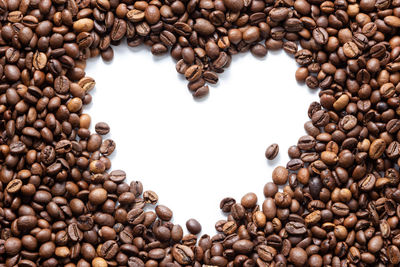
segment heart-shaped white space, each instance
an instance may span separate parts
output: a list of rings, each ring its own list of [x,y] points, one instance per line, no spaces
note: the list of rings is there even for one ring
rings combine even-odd
[[[307,119],[307,111],[309,104],[317,99],[317,93],[312,91],[296,82],[294,76],[297,67],[294,59],[282,52],[269,53],[265,59],[256,59],[249,53],[234,56],[231,66],[221,75],[217,86],[210,88],[210,96],[201,101],[194,100],[188,91],[186,82],[175,70],[175,63],[169,56],[153,57],[147,48],[129,48],[125,44],[115,48],[115,59],[110,63],[105,63],[99,58],[88,61],[87,74],[96,79],[96,88],[92,91],[93,103],[83,111],[92,116],[92,128],[98,121],[106,121],[111,127],[111,132],[107,138],[112,138],[117,144],[117,148],[112,157],[112,169],[122,169],[126,171],[129,180],[140,180],[146,189],[154,190],[158,195],[161,203],[171,208],[174,212],[174,222],[184,225],[188,218],[196,218],[203,225],[203,233],[215,234],[214,225],[216,221],[223,218],[219,205],[221,198],[229,196],[239,200],[246,192],[255,192],[261,201],[263,197],[263,187],[266,182],[271,181],[271,174],[275,165],[285,166],[288,160],[287,150],[290,145],[296,144],[299,137],[305,134],[303,126]],[[264,156],[265,149],[269,144],[277,142],[280,146],[280,155],[269,163]]]

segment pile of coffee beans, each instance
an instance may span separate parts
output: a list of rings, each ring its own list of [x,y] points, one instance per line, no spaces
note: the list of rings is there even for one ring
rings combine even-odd
[[[400,173],[400,82],[400,0],[147,0],[0,0],[0,266],[86,267],[127,266],[131,267],[220,266],[319,267],[400,266]],[[233,55],[250,50],[257,57],[264,57],[269,50],[284,49],[300,66],[295,75],[297,80],[314,89],[319,88],[320,101],[311,104],[308,113],[310,120],[303,125],[307,134],[287,151],[291,159],[286,166],[277,166],[264,189],[265,198],[259,205],[256,194],[248,193],[238,202],[232,198],[224,198],[219,205],[227,218],[216,223],[217,234],[198,236],[202,226],[193,218],[186,223],[189,235],[177,224],[172,223],[173,212],[166,206],[158,204],[158,195],[152,191],[144,191],[140,181],[125,182],[126,173],[118,170],[110,171],[111,163],[109,159],[115,148],[115,142],[105,136],[110,130],[106,123],[96,123],[95,133],[90,132],[91,117],[83,112],[83,106],[91,102],[90,92],[96,82],[84,73],[86,59],[100,55],[106,62],[113,58],[112,46],[121,44],[125,39],[129,46],[148,45],[154,55],[169,53],[177,61],[176,70],[185,76],[194,97],[203,97],[209,93],[208,85],[217,83],[219,73],[229,66]],[[267,149],[266,158],[274,158],[279,150],[275,145]]]

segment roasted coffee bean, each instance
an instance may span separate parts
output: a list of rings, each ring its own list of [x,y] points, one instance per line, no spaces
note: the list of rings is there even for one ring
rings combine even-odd
[[[73,223],[68,226],[68,235],[71,240],[75,242],[81,241],[83,238],[83,234],[76,223]]]
[[[192,263],[194,259],[194,254],[192,250],[188,247],[184,245],[182,245],[176,244],[172,249],[172,255],[175,260],[180,264],[182,264],[187,265]]]
[[[201,232],[201,226],[199,222],[197,220],[193,219],[189,219],[186,223],[186,227],[190,233],[195,234],[197,234]]]
[[[257,252],[260,258],[265,261],[270,262],[274,259],[277,254],[277,250],[274,247],[265,245],[261,245],[257,247]]]
[[[295,235],[301,235],[306,233],[307,231],[305,225],[299,222],[288,222],[285,226],[286,231],[290,234]]]
[[[167,207],[163,205],[158,205],[155,209],[155,210],[157,214],[162,220],[169,221],[172,217],[172,211]]]
[[[100,251],[100,256],[105,259],[108,260],[112,259],[115,257],[119,250],[117,242],[113,240],[109,240],[102,244]]]
[[[155,205],[158,201],[158,196],[155,192],[148,190],[144,192],[143,193],[143,198],[145,202],[151,204]]]
[[[286,184],[288,177],[288,170],[285,168],[281,166],[279,166],[275,168],[272,174],[272,179],[274,183],[278,185],[282,185]]]
[[[232,206],[236,203],[235,199],[231,198],[227,197],[229,198],[225,198],[221,200],[220,205],[220,209],[224,212],[230,212]]]
[[[110,129],[110,128],[107,123],[103,122],[100,122],[95,125],[95,130],[98,134],[103,135],[105,135],[109,133]]]
[[[278,144],[275,144],[275,143],[271,145],[266,149],[265,155],[268,160],[272,160],[277,156],[279,152],[279,148]]]
[[[325,45],[328,41],[329,36],[327,31],[323,27],[319,27],[315,29],[314,29],[312,34],[314,39],[317,44],[321,45]]]
[[[241,10],[244,6],[244,1],[242,0],[223,0],[224,4],[227,8],[233,12],[237,12]]]

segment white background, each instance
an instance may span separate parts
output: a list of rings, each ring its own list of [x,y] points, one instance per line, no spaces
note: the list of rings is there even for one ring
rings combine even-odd
[[[145,189],[151,189],[157,193],[161,203],[171,208],[174,213],[174,222],[184,226],[187,219],[196,218],[203,226],[203,233],[214,234],[214,223],[224,217],[219,208],[220,200],[224,197],[234,197],[238,202],[246,192],[255,192],[259,198],[259,204],[263,199],[263,185],[270,180],[274,166],[281,165],[286,166],[288,159],[287,150],[290,145],[296,144],[299,137],[305,134],[303,126],[308,119],[307,112],[309,104],[317,99],[317,92],[295,82],[294,74],[297,68],[295,61],[284,52],[270,52],[265,59],[254,58],[250,53],[234,56],[231,66],[220,77],[219,84],[210,88],[210,96],[201,101],[194,100],[187,88],[187,82],[176,72],[174,60],[168,56],[154,57],[146,47],[130,48],[125,44],[115,48],[115,57],[111,63],[105,63],[99,58],[89,60],[86,71],[88,75],[96,79],[96,88],[92,91],[93,103],[84,110],[92,116],[92,129],[97,121],[106,121],[111,127],[111,132],[107,137],[117,142],[117,148],[112,157],[112,169],[122,169],[126,171],[129,180],[141,180]],[[279,156],[273,161],[266,161],[264,154],[267,145],[276,142],[280,147]]]

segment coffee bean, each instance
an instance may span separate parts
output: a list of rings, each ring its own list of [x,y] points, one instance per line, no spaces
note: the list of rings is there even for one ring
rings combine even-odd
[[[100,256],[105,259],[108,260],[114,258],[116,254],[117,254],[119,250],[117,242],[113,240],[109,240],[102,244],[100,251]]]
[[[36,217],[32,215],[24,215],[20,217],[19,217],[17,221],[17,223],[18,229],[19,229],[24,232],[26,232],[36,227],[38,221]]]
[[[185,72],[185,76],[188,81],[193,82],[197,80],[201,77],[202,73],[202,68],[200,66],[196,65],[191,65]]]
[[[42,52],[36,52],[33,57],[33,65],[36,69],[40,70],[44,68],[46,66],[47,62],[47,55]]]
[[[346,216],[349,214],[349,208],[346,204],[338,202],[339,203],[334,203],[332,207],[332,212],[336,215],[341,217]]]
[[[283,44],[283,48],[285,52],[291,55],[295,55],[296,54],[298,50],[298,46],[297,43],[291,41],[287,41]]]
[[[126,173],[124,171],[120,170],[115,170],[110,173],[110,180],[116,183],[120,183],[126,179]]]
[[[376,252],[380,251],[380,250],[383,246],[383,240],[381,236],[375,236],[371,238],[368,243],[368,251],[372,253],[376,253]]]
[[[173,215],[171,210],[167,207],[163,205],[160,205],[156,206],[155,210],[157,214],[157,216],[161,219],[165,221],[167,221],[171,220],[172,216]]]
[[[359,187],[361,191],[367,192],[371,191],[374,187],[376,182],[376,179],[374,175],[373,174],[369,174],[361,180],[358,184]]]
[[[137,225],[143,222],[145,215],[143,210],[139,208],[135,208],[131,210],[127,213],[127,220],[130,224]]]
[[[93,190],[89,193],[89,201],[95,205],[98,205],[104,203],[107,199],[107,192],[105,189],[101,188],[97,188]]]
[[[110,128],[107,123],[103,122],[100,122],[95,125],[95,130],[98,134],[103,135],[105,135],[109,133],[110,129]]]
[[[369,150],[369,154],[370,158],[375,159],[379,158],[384,152],[385,148],[386,148],[386,144],[384,140],[382,139],[377,139],[372,142],[370,147]]]
[[[201,228],[202,228],[200,224],[197,220],[193,219],[189,219],[186,223],[186,227],[190,233],[195,234],[197,234],[201,232]]]
[[[301,235],[306,233],[307,231],[307,230],[304,224],[299,222],[288,222],[285,226],[286,231],[290,234],[295,235]]]
[[[285,168],[281,166],[279,166],[275,168],[272,174],[272,179],[274,183],[278,185],[282,185],[286,184],[286,183],[288,179],[288,170]]]
[[[257,45],[252,46],[251,51],[254,56],[259,57],[264,57],[266,56],[268,51],[266,47],[265,46],[260,44],[255,44]]]
[[[303,65],[307,65],[311,63],[312,61],[312,55],[311,51],[303,49],[299,51],[295,54],[295,59],[298,64]]]
[[[303,266],[306,262],[308,258],[307,254],[305,250],[299,247],[295,247],[290,250],[289,259],[295,266]]]
[[[354,42],[348,42],[343,45],[343,52],[345,56],[349,58],[353,58],[357,56],[359,52],[359,50],[357,46]]]
[[[276,215],[276,205],[273,199],[274,198],[268,197],[264,200],[263,206],[262,204],[262,209],[267,219],[268,220],[272,220]]]
[[[253,208],[256,206],[257,202],[257,198],[256,194],[252,193],[248,193],[244,195],[241,200],[241,204],[244,208],[248,209]]]
[[[13,194],[11,193],[15,193],[17,192],[21,189],[22,185],[22,181],[19,179],[15,179],[13,180],[8,183],[6,188],[7,192]]]
[[[20,239],[13,237],[11,237],[7,239],[3,245],[4,247],[4,251],[7,255],[12,256],[17,255],[20,251],[22,247],[22,244]]]
[[[232,216],[236,219],[242,219],[245,215],[245,209],[241,204],[237,203],[235,203],[231,208],[231,212]]]
[[[276,143],[272,144],[266,149],[265,155],[268,160],[272,160],[276,157],[279,152],[279,148],[278,144],[274,144]]]
[[[80,241],[83,239],[83,234],[76,223],[73,223],[68,226],[68,235],[71,240],[75,242]]]
[[[95,267],[107,267],[108,265],[106,261],[102,258],[101,257],[97,257],[93,259],[92,262],[92,266]]]
[[[154,205],[158,202],[158,196],[155,192],[148,190],[143,193],[143,197],[145,202]]]
[[[314,29],[312,35],[313,33],[313,37],[317,43],[321,45],[325,45],[328,41],[329,36],[327,31],[323,28],[321,27],[317,27],[319,28]]]
[[[244,7],[244,3],[243,0],[224,0],[224,4],[226,7],[227,8],[233,12],[241,11],[240,10]]]
[[[88,18],[83,18],[74,22],[73,25],[74,30],[78,32],[89,32],[93,29],[94,25],[94,21]]]
[[[203,86],[199,88],[194,92],[193,96],[196,98],[201,98],[207,95],[208,95],[209,91],[209,89],[208,85],[204,85],[206,86]]]
[[[175,260],[180,264],[182,264],[186,265],[191,264],[194,259],[194,254],[192,250],[188,247],[184,245],[182,245],[176,244],[172,249],[172,255]]]
[[[235,242],[232,247],[237,253],[246,254],[248,254],[253,251],[254,245],[250,240],[239,240]]]
[[[205,36],[210,35],[215,31],[215,27],[207,20],[201,18],[197,18],[195,23],[193,27],[195,31],[199,33],[200,35],[204,35]]]
[[[400,252],[397,246],[392,245],[388,247],[387,252],[390,263],[395,264],[399,264],[400,262]]]
[[[220,205],[220,209],[224,212],[230,212],[232,206],[236,203],[235,199],[231,198],[227,197],[229,198],[225,198],[221,200]]]

